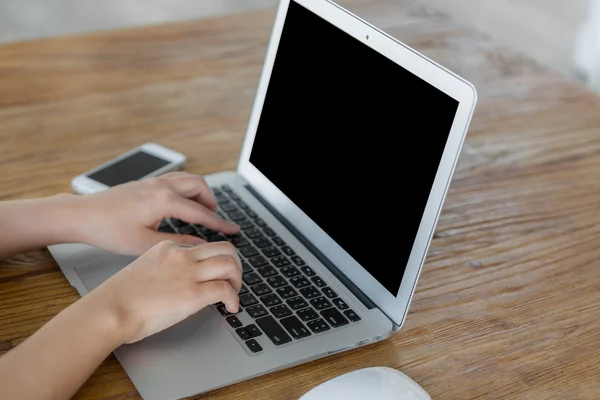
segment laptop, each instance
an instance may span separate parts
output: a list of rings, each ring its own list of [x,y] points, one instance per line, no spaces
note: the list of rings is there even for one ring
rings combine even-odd
[[[211,241],[230,241],[237,247],[244,269],[240,313],[231,314],[220,304],[211,305],[169,329],[137,343],[117,348],[115,354],[140,394],[146,400],[177,399],[206,392],[317,359],[385,340],[403,325],[476,103],[476,90],[468,82],[332,2],[321,0],[281,0],[278,9],[237,169],[206,176],[219,204],[220,215],[241,225],[241,234],[229,236],[178,220],[165,221],[160,230],[193,234]],[[84,296],[134,259],[111,254],[85,244],[56,245],[49,248],[69,282]]]

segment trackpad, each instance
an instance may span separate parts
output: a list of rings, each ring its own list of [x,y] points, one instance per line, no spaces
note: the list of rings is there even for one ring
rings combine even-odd
[[[77,267],[74,268],[75,272],[88,291],[91,291],[113,275],[118,272],[130,263],[136,259],[134,257],[118,256],[107,253],[104,256],[98,257],[94,261],[83,266]]]

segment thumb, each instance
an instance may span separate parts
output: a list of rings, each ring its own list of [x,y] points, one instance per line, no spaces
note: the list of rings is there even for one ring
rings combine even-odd
[[[192,246],[201,245],[207,242],[203,239],[190,235],[171,233],[167,233],[154,231],[150,231],[145,240],[148,249],[159,243],[165,241],[171,241],[184,246]]]

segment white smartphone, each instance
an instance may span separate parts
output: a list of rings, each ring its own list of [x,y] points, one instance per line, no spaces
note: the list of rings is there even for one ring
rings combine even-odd
[[[178,170],[182,168],[186,161],[186,157],[182,154],[169,149],[154,143],[146,143],[76,177],[72,181],[72,187],[74,191],[80,194],[87,194],[96,193],[107,189],[113,186],[132,181],[145,179],[161,175],[168,172]]]

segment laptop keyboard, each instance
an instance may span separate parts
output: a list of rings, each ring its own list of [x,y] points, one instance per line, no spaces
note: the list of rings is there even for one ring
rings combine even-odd
[[[288,245],[235,193],[230,186],[212,187],[219,206],[218,213],[221,217],[236,222],[241,228],[240,233],[233,235],[225,235],[195,224],[189,224],[180,220],[164,220],[159,229],[160,231],[194,235],[210,242],[229,241],[237,248],[243,267],[243,285],[239,294],[240,304],[240,313],[245,312],[251,317],[254,323],[244,325],[236,315],[228,312],[222,303],[213,305],[221,314],[252,353],[260,353],[263,349],[255,338],[264,334],[269,338],[274,345],[278,346],[325,332],[360,320],[360,318],[336,292]]]

